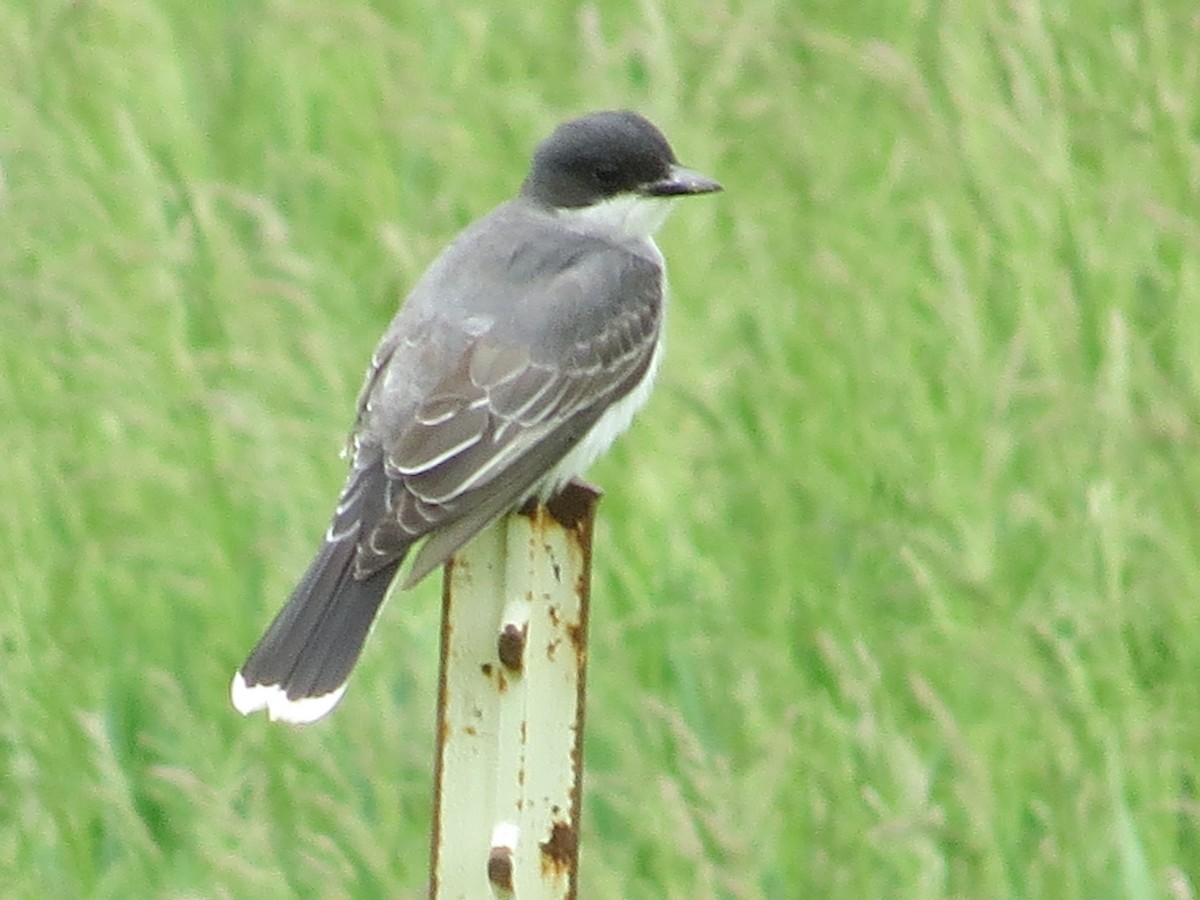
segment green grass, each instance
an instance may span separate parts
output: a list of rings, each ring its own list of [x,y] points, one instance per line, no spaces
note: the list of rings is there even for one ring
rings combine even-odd
[[[339,450],[368,355],[405,289],[452,233],[516,189],[531,147],[559,119],[594,107],[634,106],[663,125],[684,161],[724,181],[726,194],[685,204],[661,235],[674,282],[667,364],[649,410],[590,476],[607,490],[596,549],[581,896],[589,898],[976,897],[1197,897],[1200,885],[1200,21],[1190,0],[1000,4],[638,2],[497,11],[487,4],[10,2],[0,6],[0,805],[0,883],[9,897],[421,896],[426,871],[439,610],[433,581],[390,604],[340,709],[323,725],[298,731],[238,717],[228,705],[227,681],[315,549],[343,475]]]

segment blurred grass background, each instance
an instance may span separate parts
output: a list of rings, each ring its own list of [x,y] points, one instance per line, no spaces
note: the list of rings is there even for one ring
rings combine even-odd
[[[2,0],[0,33],[0,882],[11,897],[420,897],[425,887],[439,614],[435,579],[390,604],[337,714],[305,731],[237,717],[226,698],[229,678],[310,558],[344,474],[338,455],[369,352],[405,290],[454,231],[516,190],[532,147],[559,120],[597,107],[635,107],[663,126],[683,161],[722,180],[726,194],[682,206],[660,236],[674,283],[666,366],[650,408],[591,476],[604,488],[593,611],[581,897],[594,898],[967,897],[1195,897],[1200,890],[1200,383],[1200,18],[1192,1],[951,3],[649,0],[516,6],[422,2],[239,2]]]

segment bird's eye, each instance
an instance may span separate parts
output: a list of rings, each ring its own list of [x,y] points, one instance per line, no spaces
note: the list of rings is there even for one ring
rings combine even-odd
[[[598,182],[604,185],[611,185],[617,180],[619,173],[617,166],[609,165],[603,165],[595,167],[594,176]]]

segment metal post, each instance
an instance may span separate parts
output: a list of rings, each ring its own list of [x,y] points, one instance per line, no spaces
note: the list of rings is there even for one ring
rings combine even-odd
[[[573,482],[545,506],[530,505],[480,534],[447,564],[444,585],[434,813],[432,833],[430,897],[443,900],[575,898],[578,859],[587,632],[593,516],[600,493],[588,486]]]

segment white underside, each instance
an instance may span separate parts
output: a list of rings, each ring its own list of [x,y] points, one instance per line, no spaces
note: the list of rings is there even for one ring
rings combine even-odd
[[[663,341],[661,335],[642,381],[624,397],[610,405],[589,432],[578,442],[540,484],[536,493],[543,500],[551,497],[573,478],[580,475],[601,455],[609,449],[617,437],[629,428],[634,416],[648,401],[663,356]]]
[[[676,198],[624,194],[588,207],[559,211],[560,220],[570,227],[612,240],[644,242],[643,247],[664,271],[663,289],[664,323],[666,301],[665,262],[652,237],[674,208]],[[546,477],[535,492],[543,500],[553,495],[573,478],[580,475],[601,455],[608,450],[616,438],[628,429],[634,416],[647,402],[661,362],[663,350],[662,331],[643,380],[627,395],[610,406],[593,427]]]
[[[321,696],[290,700],[280,685],[247,685],[240,671],[235,674],[231,687],[231,697],[234,708],[244,715],[266,709],[269,720],[301,724],[309,724],[323,717],[338,703],[345,691],[346,683],[333,691]]]

